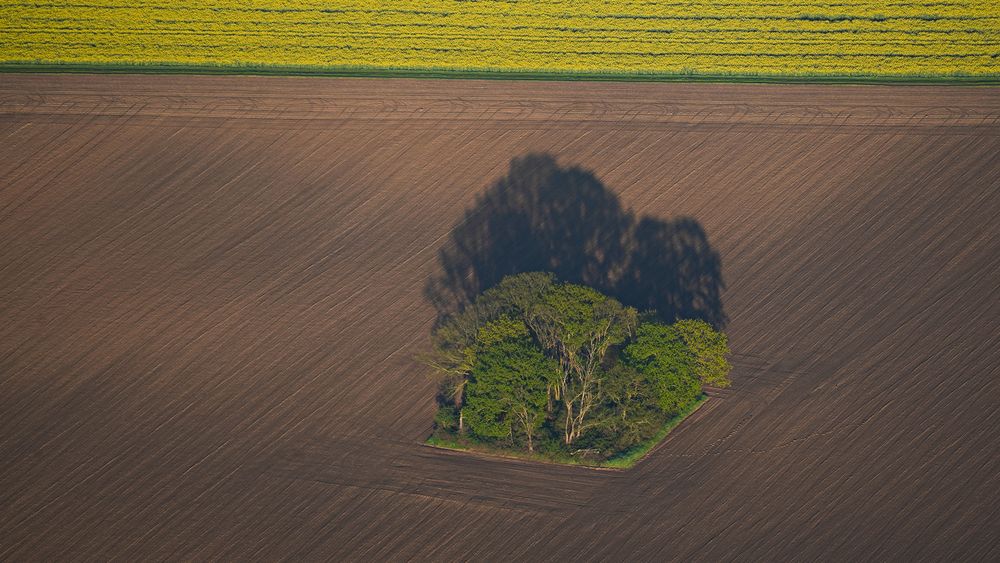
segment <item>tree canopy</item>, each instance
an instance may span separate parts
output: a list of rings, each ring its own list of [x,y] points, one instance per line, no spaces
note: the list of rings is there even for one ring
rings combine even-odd
[[[667,326],[587,286],[557,282],[552,273],[532,272],[503,278],[498,285],[485,291],[472,304],[441,322],[432,335],[433,352],[424,358],[440,379],[439,412],[435,419],[436,434],[497,446],[559,453],[590,452],[605,460],[652,436],[668,420],[697,401],[703,385],[728,386],[727,340],[702,320],[682,320]]]

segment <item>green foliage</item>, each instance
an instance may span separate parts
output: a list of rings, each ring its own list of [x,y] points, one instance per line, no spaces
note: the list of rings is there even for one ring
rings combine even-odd
[[[644,375],[656,391],[658,407],[666,413],[674,413],[684,408],[694,401],[700,392],[700,385],[695,372],[695,357],[674,325],[669,326],[653,323],[644,323],[639,329],[633,342],[624,349],[624,358],[626,363]]]
[[[491,439],[515,438],[519,433],[531,450],[535,432],[543,421],[547,404],[547,386],[559,367],[536,346],[523,322],[509,317],[502,317],[482,327],[478,340],[477,362],[473,369],[467,391],[466,417],[471,431],[481,437]]]
[[[675,428],[685,419],[701,407],[708,399],[708,395],[702,394],[697,401],[666,421],[652,436],[613,456],[600,465],[606,467],[622,469],[628,468],[635,464],[659,443]]]
[[[620,455],[652,440],[666,423],[698,403],[702,385],[728,385],[727,343],[725,336],[701,321],[680,321],[672,325],[659,324],[647,317],[640,321],[635,310],[586,286],[557,283],[550,273],[529,273],[505,278],[462,311],[443,322],[432,335],[433,353],[423,358],[440,378],[442,407],[435,417],[435,435],[439,441],[488,444],[493,448],[523,448],[532,453],[536,448],[552,459],[602,460]]]
[[[724,333],[715,331],[708,323],[700,320],[680,320],[673,325],[696,357],[696,373],[702,384],[722,388],[729,387],[731,383],[727,377],[732,367],[725,357],[729,354],[728,339]]]
[[[648,438],[610,457],[595,460],[587,457],[565,452],[560,441],[543,435],[536,445],[536,452],[526,452],[470,441],[467,437],[431,435],[425,443],[432,446],[461,451],[475,450],[497,456],[573,465],[580,465],[616,469],[628,469],[639,461],[685,419],[696,411],[708,400],[708,396],[703,394],[696,403],[684,411],[668,419]]]
[[[472,305],[445,320],[432,334],[432,353],[418,356],[418,360],[432,368],[434,375],[438,378],[441,397],[460,408],[465,385],[476,360],[477,340],[481,334],[480,329],[486,324],[504,315],[524,317],[528,309],[540,300],[554,283],[554,275],[547,273],[533,272],[505,278],[497,286],[486,291]]]
[[[623,451],[648,438],[662,423],[664,412],[660,407],[658,389],[651,384],[647,376],[622,362],[614,366],[609,372],[602,390],[606,401],[599,413],[604,415],[596,431],[588,435],[590,445],[609,451]]]
[[[606,378],[601,366],[610,347],[622,343],[634,330],[638,316],[634,309],[624,307],[617,301],[605,296],[593,289],[578,285],[562,284],[551,288],[529,312],[529,323],[540,344],[559,361],[561,376],[552,390],[554,399],[563,401],[564,416],[560,418],[565,444],[570,445],[589,428],[599,424],[598,416],[588,421],[588,416],[601,399],[601,385]]]
[[[476,302],[473,308],[478,316],[487,320],[501,315],[508,314],[520,317],[525,317],[531,309],[544,299],[554,288],[555,277],[552,273],[538,272],[530,272],[514,276],[508,276],[502,279],[498,285],[485,291]]]
[[[446,432],[455,432],[458,428],[458,413],[456,408],[448,405],[441,405],[435,414],[434,421],[435,430],[438,430]]]
[[[637,316],[634,309],[623,307],[619,302],[585,286],[566,284],[553,287],[531,311],[530,323],[550,346],[569,356],[596,357],[610,345],[622,342],[633,331]]]

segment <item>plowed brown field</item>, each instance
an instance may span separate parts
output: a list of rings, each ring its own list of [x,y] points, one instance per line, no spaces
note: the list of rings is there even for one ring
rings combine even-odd
[[[983,88],[547,83],[214,77],[2,75],[0,99],[0,560],[214,558],[447,559],[840,559],[999,559],[1000,546],[1000,90]],[[479,193],[505,173],[511,157],[542,151],[592,171],[631,208],[648,216],[695,216],[721,255],[734,365],[734,388],[717,394],[648,458],[628,472],[605,472],[471,456],[421,446],[431,426],[434,386],[410,356],[424,347],[435,309],[421,294],[453,226]]]

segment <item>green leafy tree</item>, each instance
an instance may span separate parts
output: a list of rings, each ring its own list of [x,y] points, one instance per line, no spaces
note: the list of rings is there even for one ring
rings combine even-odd
[[[586,420],[591,411],[601,400],[602,363],[610,347],[622,343],[635,330],[637,315],[635,309],[624,307],[618,302],[590,288],[578,285],[564,284],[551,287],[529,313],[528,323],[543,346],[558,358],[561,376],[550,389],[555,400],[563,402],[563,439],[565,444],[572,444],[591,424]]]
[[[477,339],[483,326],[503,315],[513,315],[523,317],[526,311],[535,304],[554,283],[554,277],[551,273],[531,272],[504,278],[501,283],[483,293],[474,303],[443,321],[432,334],[432,353],[417,356],[418,360],[432,368],[433,374],[438,380],[441,394],[458,412],[458,432],[464,431],[464,416],[463,403],[466,385],[476,360]]]
[[[693,403],[700,393],[700,383],[695,372],[696,366],[695,357],[675,327],[656,323],[644,323],[638,328],[634,341],[625,348],[624,353],[627,364],[645,376],[655,390],[659,408],[665,413],[674,413]]]
[[[485,291],[480,298],[476,300],[475,308],[479,316],[488,321],[503,315],[508,315],[522,318],[549,293],[555,285],[555,279],[553,274],[544,272],[528,272],[516,275],[504,277],[498,285]]]
[[[605,408],[601,409],[599,421],[597,428],[604,436],[604,442],[614,451],[625,450],[654,434],[663,422],[663,417],[658,405],[658,398],[655,388],[650,385],[646,376],[623,362],[619,362],[610,369],[602,388],[605,399]]]
[[[543,354],[522,321],[505,316],[486,325],[480,330],[476,360],[467,389],[467,402],[464,409],[470,430],[478,436],[494,439],[514,438],[516,434],[523,436],[529,451],[533,451],[534,435],[545,419],[547,400],[547,383],[558,374],[558,364]]]
[[[714,330],[711,325],[701,320],[680,320],[673,325],[696,358],[695,372],[702,383],[706,385],[723,388],[730,386],[731,382],[728,377],[731,370],[731,365],[725,357],[729,354],[728,339],[725,334]]]

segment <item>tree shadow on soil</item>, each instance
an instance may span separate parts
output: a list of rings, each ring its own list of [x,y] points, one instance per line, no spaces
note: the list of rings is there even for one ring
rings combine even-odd
[[[424,292],[438,312],[439,320],[462,308],[482,292],[499,282],[504,276],[531,271],[551,271],[562,281],[591,286],[641,311],[655,310],[659,319],[669,322],[682,318],[702,319],[721,330],[727,322],[719,295],[724,286],[719,255],[709,244],[705,231],[697,220],[686,216],[667,221],[651,217],[637,218],[631,210],[623,208],[617,195],[602,184],[593,173],[578,167],[560,167],[550,154],[531,154],[512,160],[508,173],[483,192],[454,228],[450,239],[439,252],[441,270],[428,283]]]

